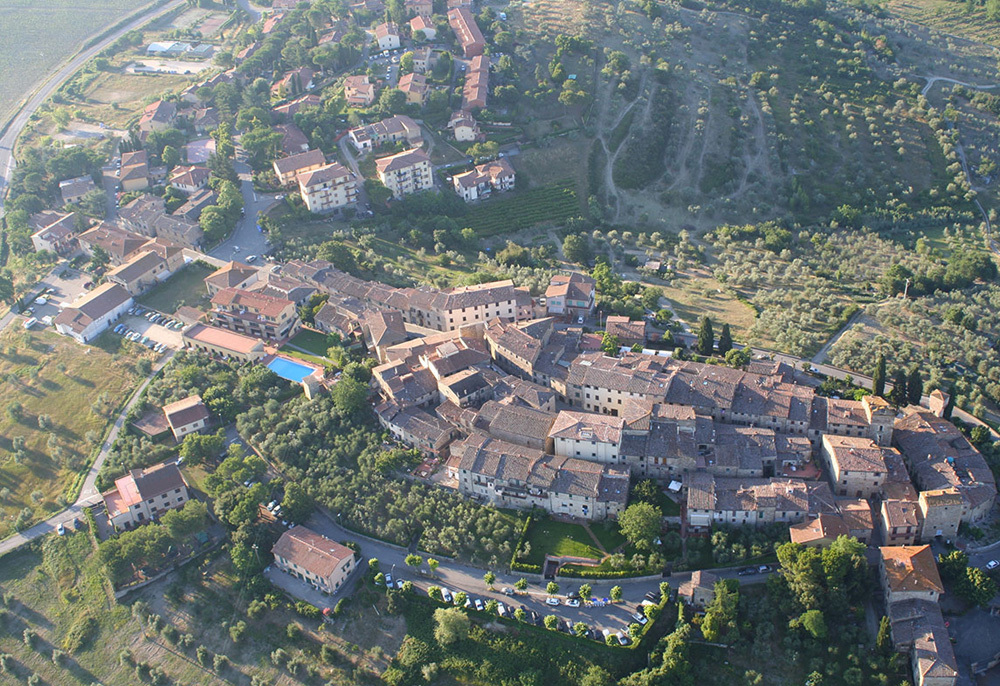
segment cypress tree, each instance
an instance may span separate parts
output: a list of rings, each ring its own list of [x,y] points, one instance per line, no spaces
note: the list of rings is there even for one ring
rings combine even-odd
[[[707,315],[702,318],[698,334],[696,350],[698,354],[705,356],[711,356],[714,350],[714,334],[711,320]]]
[[[717,347],[719,355],[724,357],[728,351],[732,349],[733,345],[729,323],[725,323],[722,328]]]
[[[888,398],[893,405],[900,407],[907,403],[907,375],[902,369],[898,369],[894,374],[893,379],[893,388],[890,392]]]
[[[890,655],[894,652],[891,634],[891,627],[889,617],[883,616],[880,621],[876,644],[877,648],[885,654]]]
[[[910,405],[919,405],[923,392],[923,381],[918,368],[914,367],[909,374],[907,382],[907,399]]]
[[[886,371],[886,363],[884,355],[880,354],[877,359],[877,363],[875,371],[873,375],[873,386],[872,386],[874,395],[882,397],[885,393]]]
[[[951,384],[948,390],[949,397],[943,412],[944,419],[951,419],[955,404],[956,388],[954,384]]]

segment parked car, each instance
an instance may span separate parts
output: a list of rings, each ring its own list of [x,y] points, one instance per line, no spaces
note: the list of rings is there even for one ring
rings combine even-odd
[[[503,587],[501,590],[502,593],[507,596],[514,596],[514,590],[508,587]]]
[[[386,574],[385,576],[385,580],[387,587],[391,587],[393,583],[393,578],[391,574]]]
[[[738,576],[743,576],[754,575],[758,573],[757,569],[753,567],[744,567],[738,570]]]
[[[474,605],[476,610],[481,612],[482,611],[483,611],[485,607],[481,599],[477,598],[474,601]]]
[[[770,571],[770,566],[768,565],[760,565],[757,571],[760,573],[766,573]]]
[[[398,590],[402,590],[405,582],[406,581],[400,578],[396,580],[396,587]]]
[[[559,606],[560,602],[558,598],[552,597],[548,597],[545,601],[546,604],[552,606]]]
[[[661,599],[660,594],[652,591],[645,594],[645,598],[649,600],[654,603],[659,603]]]
[[[629,644],[629,639],[621,631],[617,631],[615,635],[620,645],[624,646]]]
[[[249,255],[246,259],[247,263],[251,263],[255,261],[258,257],[255,255]]]
[[[446,588],[442,588],[441,591],[444,602],[449,603],[453,603],[453,596],[450,591]]]
[[[640,612],[636,612],[631,615],[634,620],[641,625],[645,625],[648,621],[648,618]]]
[[[60,523],[57,527],[57,532],[59,536],[64,536],[66,533],[66,529],[64,525],[65,524]]]
[[[497,607],[497,611],[500,617],[508,617],[509,612],[507,608],[504,603],[500,602]]]
[[[987,570],[992,570],[997,569],[1000,565],[1000,560],[994,559],[987,562],[985,566]]]
[[[565,602],[566,606],[577,608],[580,607],[580,600],[573,598],[568,598]]]

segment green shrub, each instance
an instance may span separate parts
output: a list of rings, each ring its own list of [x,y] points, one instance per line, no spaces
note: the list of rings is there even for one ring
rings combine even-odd
[[[98,624],[95,618],[88,613],[84,613],[76,618],[70,628],[63,642],[63,646],[65,650],[71,653],[76,653],[88,644],[98,629]]]
[[[297,601],[295,605],[296,612],[302,616],[311,619],[319,619],[322,615],[321,610],[313,605],[303,601]]]

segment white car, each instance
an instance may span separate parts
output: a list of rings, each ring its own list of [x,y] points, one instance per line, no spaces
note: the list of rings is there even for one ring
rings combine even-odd
[[[631,615],[634,620],[640,625],[644,625],[648,622],[648,618],[642,614],[637,612]]]
[[[258,257],[255,255],[249,255],[246,259],[246,263],[251,263],[255,261]]]
[[[580,607],[580,601],[577,599],[570,598],[566,600],[565,605],[569,607],[573,607],[576,608]]]
[[[552,597],[548,597],[545,601],[546,604],[552,606],[559,606],[560,602],[558,598]]]
[[[391,588],[393,584],[393,579],[391,575],[392,574],[386,574],[385,577],[386,586]]]
[[[453,603],[453,597],[450,591],[446,588],[442,588],[441,591],[443,601],[447,603]]]
[[[987,562],[985,566],[986,570],[992,570],[997,569],[1000,565],[1000,560],[993,559]]]

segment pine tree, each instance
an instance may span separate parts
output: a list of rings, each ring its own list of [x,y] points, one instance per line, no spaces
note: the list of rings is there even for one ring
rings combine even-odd
[[[728,351],[730,351],[733,347],[733,343],[729,324],[725,323],[722,328],[717,346],[718,354],[724,357]]]
[[[877,396],[884,396],[885,392],[886,370],[886,363],[884,355],[880,354],[877,359],[876,369],[873,375],[873,393]]]
[[[713,353],[714,347],[714,334],[711,320],[706,314],[702,319],[700,324],[696,346],[696,350],[700,355],[709,356]]]
[[[919,405],[923,394],[923,381],[918,368],[914,367],[909,374],[907,382],[907,399],[909,404],[915,405]]]
[[[893,405],[900,407],[907,403],[907,375],[902,369],[898,369],[894,374],[893,379],[893,388],[890,392],[888,398]]]
[[[955,406],[955,401],[956,389],[953,383],[948,390],[949,398],[944,409],[943,413],[943,417],[950,420]]]

